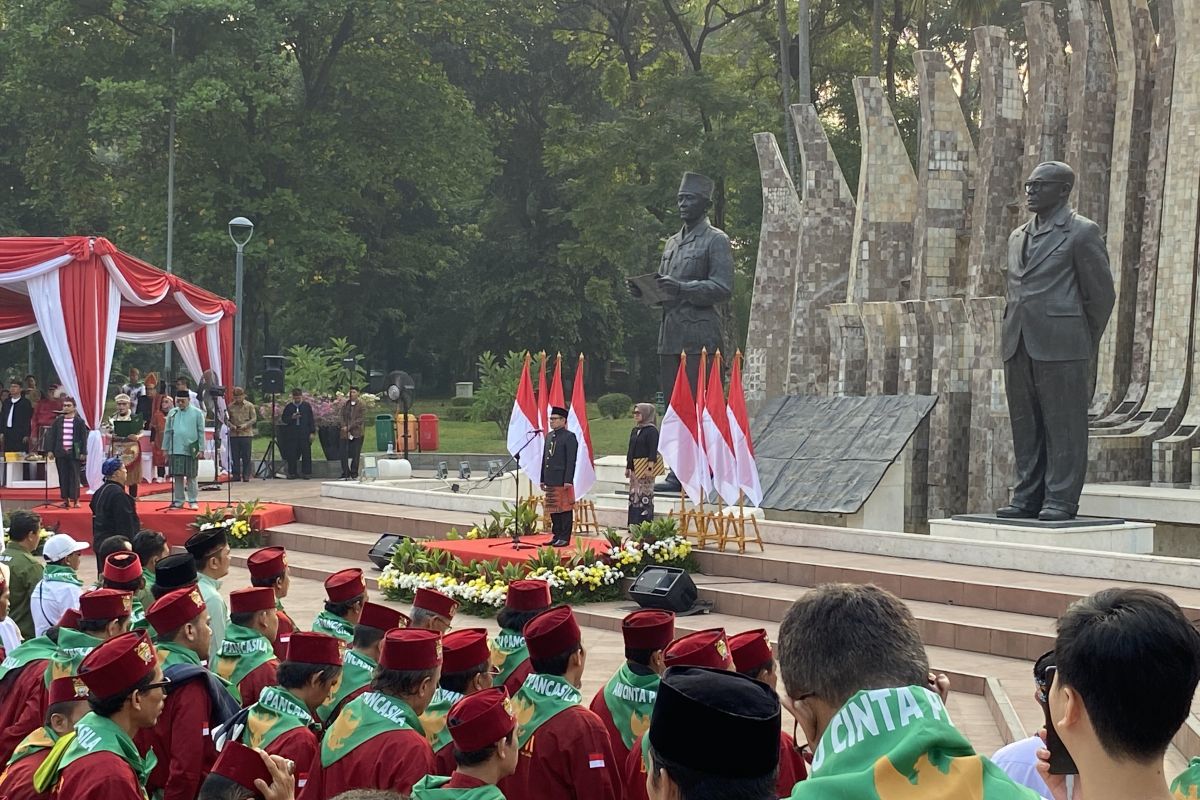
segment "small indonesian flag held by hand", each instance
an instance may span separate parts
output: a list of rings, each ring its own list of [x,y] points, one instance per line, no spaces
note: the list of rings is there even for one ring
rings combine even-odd
[[[671,467],[690,500],[696,505],[704,500],[704,490],[708,477],[708,469],[700,440],[700,433],[696,402],[686,374],[686,355],[682,355],[669,406],[664,417],[660,435],[659,450],[666,464]]]
[[[510,455],[518,456],[521,469],[536,486],[541,483],[542,454],[544,449],[544,435],[538,421],[539,416],[530,375],[530,355],[526,353],[507,433],[507,448]]]
[[[587,409],[584,385],[584,355],[580,354],[575,375],[570,407],[568,411],[567,428],[576,435],[578,442],[576,463],[574,475],[574,494],[576,501],[585,496],[595,483],[596,478],[593,457],[593,448],[587,416]]]
[[[589,759],[589,768],[594,769],[602,768],[606,767],[603,753],[590,753],[588,757]]]
[[[742,385],[742,373],[741,369],[742,355],[739,350],[735,357],[730,380],[728,403],[728,416],[737,468],[737,480],[748,501],[755,507],[761,505],[763,494],[754,455],[747,410]]]

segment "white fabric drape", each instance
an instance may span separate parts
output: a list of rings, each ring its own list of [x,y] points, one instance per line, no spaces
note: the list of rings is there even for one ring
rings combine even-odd
[[[206,314],[190,303],[185,295],[181,292],[175,292],[173,296],[176,302],[189,318],[198,323],[206,325],[211,325],[217,323],[223,316],[223,310],[219,309],[211,314]]]
[[[195,382],[199,382],[202,372],[196,341],[196,333],[191,333],[175,340],[175,344],[180,353],[186,367]]]
[[[135,306],[146,306],[153,305],[161,301],[166,295],[170,288],[169,284],[165,285],[162,291],[156,296],[144,297],[138,294],[128,282],[123,274],[110,255],[102,255],[101,259],[112,282],[118,286],[121,296]]]
[[[0,344],[19,340],[38,332],[39,327],[36,322],[29,325],[7,330],[0,330]]]
[[[0,285],[22,284],[34,278],[55,272],[64,265],[75,259],[71,254],[65,254],[21,270],[0,273]],[[24,287],[14,286],[14,290],[20,291]]]
[[[105,393],[102,388],[95,411],[95,420],[88,438],[88,459],[85,469],[89,491],[94,492],[103,483],[102,464],[107,454],[99,428],[103,416]],[[108,314],[104,349],[100,352],[101,366],[100,364],[101,387],[107,387],[111,376],[111,368],[121,304],[121,290],[111,277],[108,281]]]
[[[191,322],[177,327],[165,330],[146,333],[134,333],[118,330],[116,336],[118,340],[141,344],[160,344],[174,342],[180,338],[196,332],[201,327]]]

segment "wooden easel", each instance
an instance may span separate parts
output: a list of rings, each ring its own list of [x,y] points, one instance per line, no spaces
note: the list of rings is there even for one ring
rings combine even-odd
[[[582,535],[593,534],[598,537],[600,532],[594,501],[582,500],[575,503],[572,533],[576,535]]]
[[[711,540],[723,549],[724,527],[720,514],[706,511],[703,500],[694,508],[688,509],[686,503],[686,495],[681,490],[680,499],[681,504],[678,515],[680,536],[695,539],[697,548],[703,549]],[[675,517],[677,512],[673,509],[667,516]]]
[[[752,543],[757,543],[761,551],[766,552],[757,521],[757,517],[753,515],[747,517],[745,513],[745,497],[744,492],[739,492],[738,512],[737,516],[731,513],[723,515],[723,530],[718,543],[720,550],[724,551],[729,539],[738,543],[739,554],[744,554],[747,541],[747,523],[753,529],[753,536]]]

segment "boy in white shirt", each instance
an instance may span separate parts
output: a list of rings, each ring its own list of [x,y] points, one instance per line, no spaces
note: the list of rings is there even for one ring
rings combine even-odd
[[[66,610],[79,608],[79,596],[84,592],[84,586],[77,573],[82,551],[89,549],[90,544],[78,542],[67,534],[58,533],[47,539],[43,549],[43,557],[47,564],[41,581],[35,586],[31,595],[30,604],[36,635],[40,636],[49,628],[55,625]]]

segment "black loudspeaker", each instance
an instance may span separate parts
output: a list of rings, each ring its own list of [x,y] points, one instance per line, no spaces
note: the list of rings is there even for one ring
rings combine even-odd
[[[688,612],[697,602],[697,591],[694,583],[686,571],[680,568],[660,566],[647,566],[637,576],[629,591],[631,597],[640,607],[669,610],[678,613]]]
[[[263,393],[280,394],[285,392],[285,376],[283,371],[279,369],[268,369],[263,371],[262,380],[262,389]]]
[[[377,568],[381,570],[390,563],[393,554],[397,546],[407,537],[395,534],[382,534],[378,541],[371,548],[368,555],[370,560]]]

